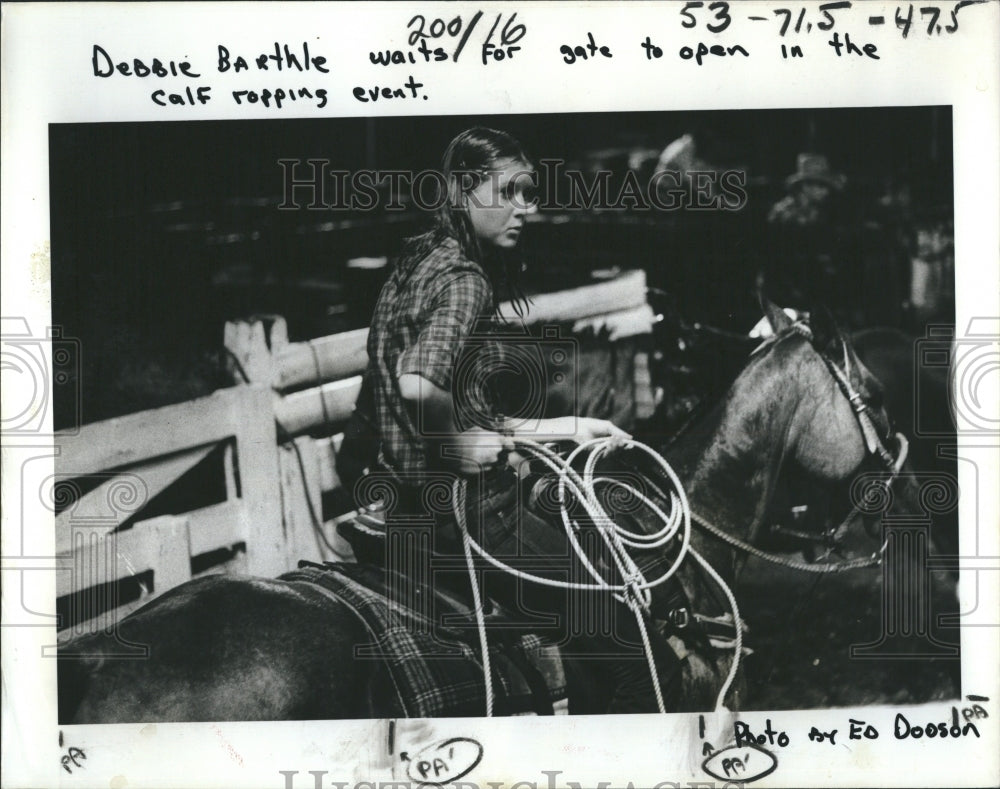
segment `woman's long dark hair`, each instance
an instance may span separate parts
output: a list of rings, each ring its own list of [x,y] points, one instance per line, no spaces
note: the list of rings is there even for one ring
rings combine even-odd
[[[498,319],[501,293],[510,300],[518,316],[522,318],[527,311],[528,301],[521,288],[520,277],[523,265],[520,255],[502,250],[484,250],[475,234],[470,218],[464,206],[463,196],[478,187],[502,162],[512,160],[531,167],[531,158],[517,140],[506,132],[483,127],[475,127],[458,134],[449,144],[442,159],[442,174],[448,189],[447,199],[440,199],[432,230],[406,240],[398,266],[404,267],[400,273],[406,278],[430,252],[447,238],[456,240],[465,256],[483,267],[492,282],[494,294],[494,314]]]

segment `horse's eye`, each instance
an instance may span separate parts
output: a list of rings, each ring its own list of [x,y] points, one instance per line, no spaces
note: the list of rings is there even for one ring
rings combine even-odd
[[[867,401],[870,408],[877,409],[881,409],[884,404],[884,395],[881,389],[875,388],[869,390]]]

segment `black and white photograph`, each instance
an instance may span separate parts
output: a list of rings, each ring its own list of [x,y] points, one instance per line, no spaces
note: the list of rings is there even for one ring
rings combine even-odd
[[[6,578],[5,640],[18,626],[39,628],[51,771],[65,787],[100,785],[437,786],[689,785],[801,785],[920,784],[894,763],[939,761],[925,776],[938,786],[947,760],[982,760],[981,766],[951,767],[955,785],[982,785],[995,739],[996,658],[983,651],[996,611],[988,555],[995,542],[995,316],[963,306],[965,292],[996,301],[996,250],[970,248],[969,203],[996,204],[997,173],[969,165],[969,110],[943,92],[831,104],[797,87],[784,102],[713,101],[691,108],[661,98],[626,108],[582,92],[573,100],[438,110],[428,63],[458,59],[466,42],[491,70],[529,44],[530,6],[492,11],[457,7],[401,10],[391,49],[371,35],[367,66],[396,79],[354,86],[327,41],[286,37],[264,50],[220,34],[208,60],[182,44],[134,56],[95,31],[74,42],[87,82],[139,90],[140,113],[57,112],[44,122],[46,242],[32,253],[32,278],[43,264],[50,321],[43,326],[4,299],[4,472],[19,494],[3,525]],[[622,47],[597,31],[597,11],[590,31],[550,34],[554,75],[622,57]],[[732,71],[756,39],[740,37],[666,52],[691,70],[718,57]],[[730,4],[664,4],[675,27],[721,26]],[[252,72],[232,98],[248,115],[194,116],[231,91],[199,84]],[[763,7],[786,59],[797,11]],[[877,61],[853,28],[823,55]],[[654,35],[629,39],[635,62],[661,59]],[[168,753],[182,765],[179,784],[154,766]],[[24,585],[48,570],[45,597]],[[955,263],[981,257],[979,273]]]
[[[945,370],[921,369],[922,414],[912,409],[913,349],[928,327],[954,321],[951,112],[947,107],[554,115],[188,124],[103,124],[50,126],[53,315],[81,347],[77,385],[56,389],[55,416],[83,424],[56,465],[56,529],[68,549],[109,501],[121,507],[120,523],[106,524],[115,555],[85,543],[85,565],[107,575],[79,578],[57,600],[67,636],[60,665],[60,719],[65,723],[521,714],[706,711],[719,701],[750,709],[803,708],[956,698],[960,692],[959,634],[937,624],[956,612],[955,573],[936,573],[911,588],[883,588],[883,574],[957,551],[955,460],[937,458],[911,427],[917,418],[948,428]],[[907,548],[878,525],[883,514],[924,517],[929,494],[936,508],[922,530],[906,520]],[[885,621],[884,594],[908,613],[902,622]],[[475,581],[465,567],[465,534],[474,546]],[[143,647],[149,660],[105,660]],[[900,650],[922,657],[900,672]]]

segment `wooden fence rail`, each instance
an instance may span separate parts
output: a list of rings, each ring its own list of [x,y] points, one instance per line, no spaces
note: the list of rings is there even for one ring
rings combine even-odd
[[[288,555],[289,542],[283,524],[272,392],[262,385],[223,389],[207,397],[84,426],[76,435],[60,435],[52,500],[56,502],[56,553],[71,572],[61,574],[57,591],[69,610],[69,621],[61,623],[79,633],[82,620],[107,621],[109,607],[117,610],[112,586],[123,579],[153,574],[132,608],[192,577],[192,566],[199,556],[221,552],[239,557],[234,566],[254,574],[273,576],[291,567],[295,558]],[[219,458],[218,504],[185,509],[183,498],[175,505],[181,510],[166,519],[145,517],[143,512],[180,479],[195,472],[214,450]]]

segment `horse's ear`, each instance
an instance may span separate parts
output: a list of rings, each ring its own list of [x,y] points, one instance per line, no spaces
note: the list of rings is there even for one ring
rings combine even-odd
[[[780,308],[767,298],[763,291],[759,291],[758,296],[762,310],[774,334],[778,334],[792,325],[792,319]]]
[[[824,305],[817,305],[810,312],[809,324],[813,334],[813,345],[820,350],[827,350],[834,346],[839,346],[843,340],[843,336],[830,310]]]

